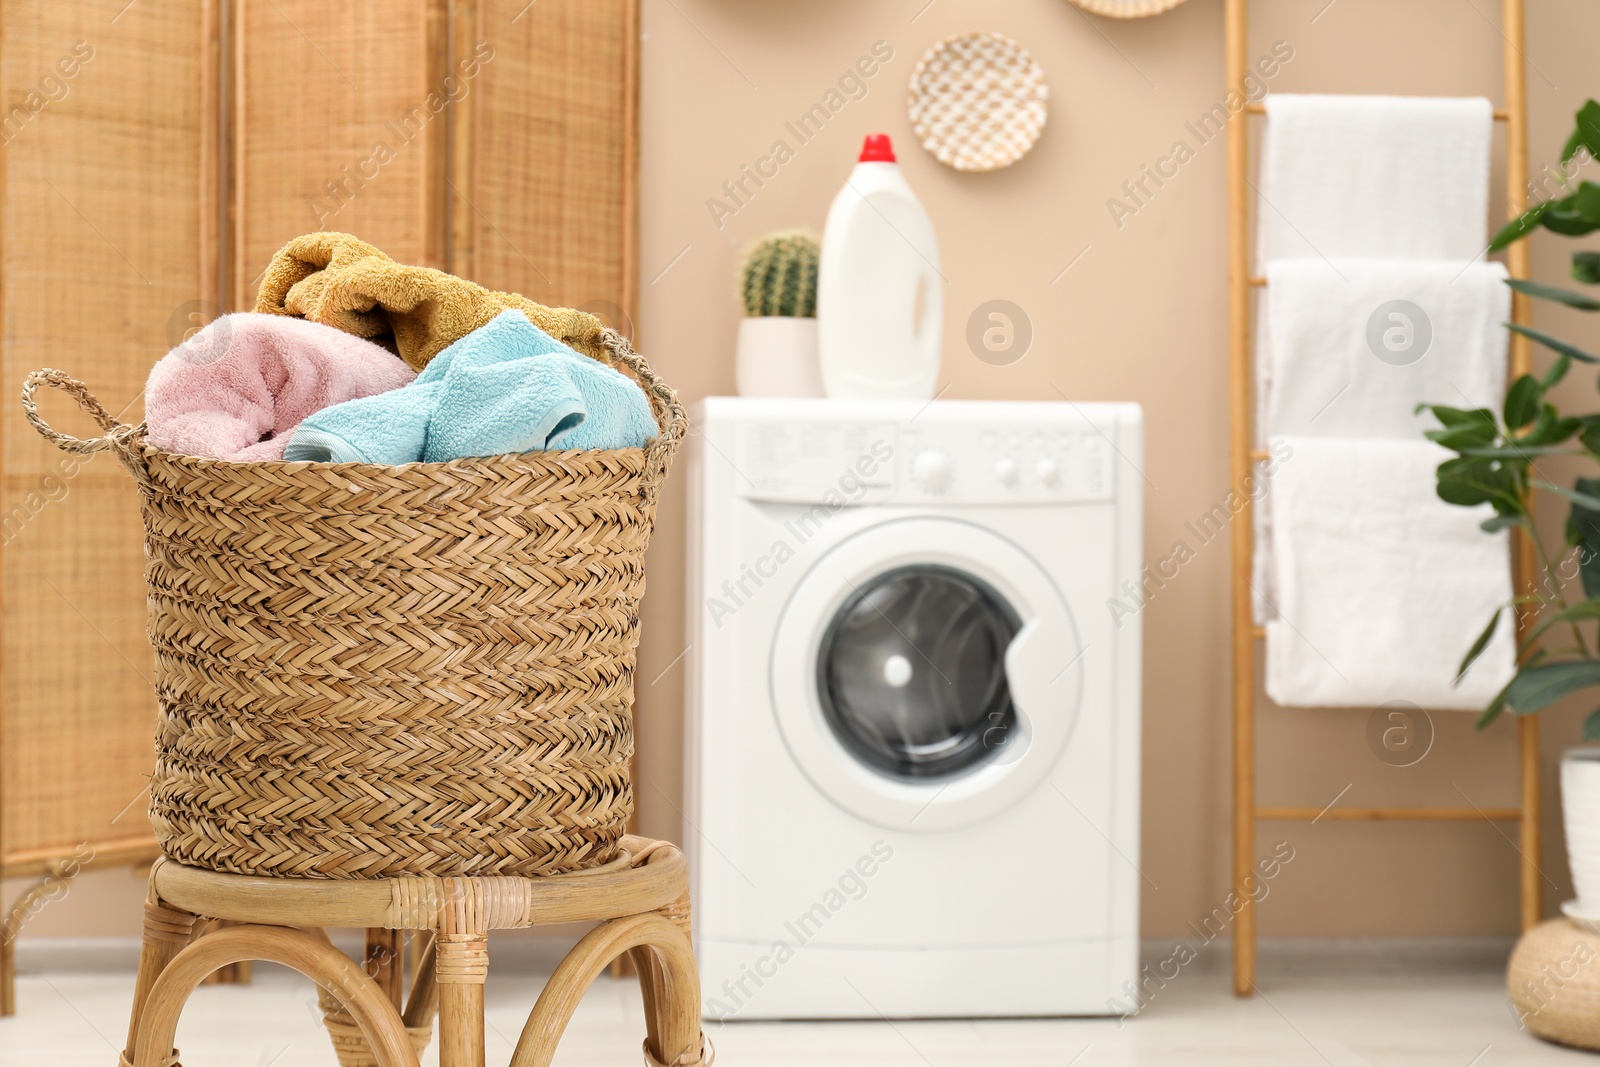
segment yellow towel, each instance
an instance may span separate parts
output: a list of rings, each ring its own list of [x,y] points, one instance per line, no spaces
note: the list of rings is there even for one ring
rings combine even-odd
[[[604,324],[592,314],[570,309],[545,307],[516,294],[493,291],[435,269],[399,264],[378,249],[350,235],[336,232],[316,232],[292,239],[276,253],[260,282],[256,312],[303,317],[374,341],[395,352],[418,372],[440,351],[508,309],[521,309],[541,330],[595,358],[608,359],[599,339]]]

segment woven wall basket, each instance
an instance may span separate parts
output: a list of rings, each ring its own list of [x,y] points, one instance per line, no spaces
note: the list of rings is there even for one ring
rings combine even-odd
[[[353,463],[228,462],[166,453],[144,442],[144,427],[118,424],[81,384],[53,369],[31,373],[22,391],[26,415],[44,437],[72,453],[111,450],[139,482],[146,533],[149,636],[156,652],[157,761],[151,785],[151,820],[165,853],[183,864],[245,874],[333,878],[558,873],[610,861],[631,808],[632,690],[645,553],[662,479],[687,427],[681,405],[620,334],[607,330],[603,347],[644,386],[662,431],[647,449],[546,452],[393,467]],[[107,434],[80,441],[52,430],[38,417],[33,393],[43,383],[72,393]]]

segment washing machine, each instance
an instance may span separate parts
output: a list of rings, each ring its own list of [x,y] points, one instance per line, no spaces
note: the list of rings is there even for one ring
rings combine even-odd
[[[685,828],[705,1017],[726,1020],[1089,1015],[1119,1013],[1137,982],[1139,870],[1141,411],[1131,403],[909,402],[710,398],[695,411],[690,440]]]

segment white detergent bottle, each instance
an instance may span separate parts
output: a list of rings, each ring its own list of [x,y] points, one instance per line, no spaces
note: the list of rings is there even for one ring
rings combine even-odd
[[[943,284],[938,247],[931,220],[901,174],[887,134],[867,135],[858,163],[830,207],[822,242],[818,277],[817,310],[821,372],[826,395],[831,398],[931,399],[934,394],[940,365],[943,312]]]

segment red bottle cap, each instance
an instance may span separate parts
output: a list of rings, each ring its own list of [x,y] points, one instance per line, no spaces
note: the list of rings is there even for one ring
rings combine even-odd
[[[889,135],[878,133],[865,136],[862,150],[858,162],[897,162],[892,146]]]

